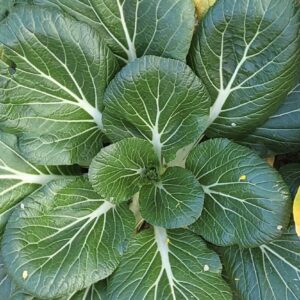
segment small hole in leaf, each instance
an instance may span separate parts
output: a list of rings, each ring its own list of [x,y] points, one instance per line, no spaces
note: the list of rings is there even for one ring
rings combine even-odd
[[[16,72],[17,68],[17,64],[16,66],[15,62],[11,62],[11,63],[8,69],[11,76],[13,76]]]
[[[9,14],[9,10],[6,10],[4,13],[4,18],[8,17]]]

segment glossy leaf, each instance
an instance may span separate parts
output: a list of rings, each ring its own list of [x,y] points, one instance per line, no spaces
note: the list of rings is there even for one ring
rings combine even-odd
[[[174,159],[178,150],[196,141],[206,127],[206,123],[208,115],[209,97],[205,88],[201,82],[193,73],[190,68],[183,63],[178,61],[151,56],[146,56],[126,66],[121,71],[111,83],[108,88],[105,95],[105,101],[106,107],[104,113],[104,123],[107,135],[115,142],[126,137],[136,136],[144,138],[153,144],[155,151],[159,157],[163,156],[167,162]]]
[[[126,205],[117,207],[102,199],[92,189],[87,179],[78,178],[74,180],[62,180],[51,183],[28,198],[24,203],[23,209],[16,210],[9,221],[3,238],[2,251],[4,262],[9,274],[19,287],[23,288],[31,294],[41,298],[55,298],[69,294],[87,287],[96,282],[107,277],[115,270],[126,247],[127,241],[134,228],[134,218]]]
[[[203,187],[205,194],[204,210],[199,220],[190,227],[196,232],[212,243],[219,245],[229,245],[236,244],[246,247],[252,247],[272,240],[280,235],[282,230],[288,225],[291,211],[291,202],[288,188],[278,173],[256,154],[247,148],[236,144],[226,139],[213,139],[202,143],[191,152],[186,162],[186,167],[192,171]]]
[[[275,113],[261,126],[241,141],[244,144],[251,146],[263,145],[275,153],[288,153],[300,151],[300,84],[299,82],[290,93],[287,98]]]
[[[48,167],[36,166],[24,158],[20,153],[17,143],[17,138],[13,135],[0,132],[0,231],[1,233],[9,217],[12,212],[26,196],[37,190],[42,186],[53,180],[60,179],[66,177],[80,174],[80,169],[76,167]]]
[[[192,0],[154,0],[148,1],[130,0],[48,0],[33,0],[34,3],[46,5],[53,4],[59,7],[77,19],[85,22],[97,29],[103,37],[109,46],[118,57],[122,63],[133,61],[136,57],[140,57],[146,55],[154,55],[168,57],[185,61],[188,52],[192,37],[194,25],[194,14],[195,10]]]
[[[126,253],[123,258],[119,267],[112,277],[108,284],[108,299],[112,300],[123,299],[129,299],[133,300],[148,299],[158,300],[165,299],[199,299],[203,300],[212,299],[216,300],[231,299],[231,294],[228,287],[221,277],[221,264],[218,255],[207,248],[204,242],[198,237],[189,231],[183,230],[179,230],[167,231],[163,228],[155,227],[154,230],[149,230],[141,232],[130,244]]]
[[[224,257],[223,261],[228,275],[233,285],[242,299],[249,300],[263,300],[267,299],[278,300],[298,300],[300,293],[300,239],[296,236],[293,226],[279,238],[268,244],[255,248],[247,248],[231,247],[226,249],[224,253]]]
[[[298,72],[299,50],[299,13],[296,8],[295,1],[267,0],[236,1],[228,0],[219,0],[207,13],[194,38],[189,57],[190,64],[198,76],[202,79],[209,91],[213,100],[211,108],[209,121],[210,127],[207,134],[211,136],[219,136],[233,138],[239,138],[251,132],[264,123],[271,114],[275,112],[291,89]]]
[[[17,5],[1,24],[0,29],[0,128],[15,133],[22,134],[20,145],[23,153],[34,163],[52,165],[77,163],[87,165],[101,148],[103,97],[104,91],[108,83],[113,77],[118,69],[118,64],[112,53],[103,43],[98,33],[85,24],[76,21],[54,9],[43,9],[37,6],[25,5]]]
[[[98,155],[94,159],[89,170],[89,178],[94,188],[99,194],[113,202],[120,202],[128,200],[136,193],[138,192],[141,186],[153,176],[157,176],[159,171],[159,162],[156,155],[153,150],[150,143],[141,139],[132,138],[130,139],[126,139],[102,149]]]
[[[168,168],[158,181],[152,183],[152,184],[143,186],[139,195],[139,200],[142,217],[150,224],[166,228],[178,228],[192,224],[200,217],[202,211],[204,200],[204,192],[197,180],[190,171],[184,169],[179,167],[174,167],[172,168]]]

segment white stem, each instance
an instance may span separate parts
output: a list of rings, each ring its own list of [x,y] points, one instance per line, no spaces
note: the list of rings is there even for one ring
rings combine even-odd
[[[117,2],[119,10],[121,23],[123,28],[126,39],[128,45],[128,49],[127,53],[128,57],[128,61],[131,62],[135,60],[137,58],[135,45],[133,41],[131,39],[126,22],[124,14],[123,6],[120,4],[120,0],[117,0]],[[137,20],[136,21],[137,23]]]
[[[99,129],[103,130],[102,113],[88,102],[89,101],[80,101],[78,104],[78,106],[82,108],[84,110],[92,117],[94,121],[97,125]]]
[[[35,175],[24,173],[18,173],[16,174],[0,175],[0,181],[1,179],[3,180],[7,179],[12,180],[19,180],[25,183],[35,184],[44,185],[50,182],[51,181],[63,178],[65,176],[59,175],[47,175],[45,174]]]
[[[166,229],[159,227],[155,226],[154,229],[155,234],[155,238],[157,245],[157,247],[161,257],[162,268],[165,270],[171,290],[172,295],[174,300],[176,297],[174,289],[174,278],[169,257],[169,245],[168,247],[169,241]]]

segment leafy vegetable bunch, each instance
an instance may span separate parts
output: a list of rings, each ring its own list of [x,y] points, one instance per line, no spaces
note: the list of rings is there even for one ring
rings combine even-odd
[[[0,263],[0,299],[114,299],[118,300],[167,299],[232,299],[232,291],[237,299],[269,300],[300,299],[300,242],[291,219],[292,199],[289,189],[279,173],[261,157],[269,153],[286,153],[300,150],[299,47],[299,10],[294,0],[218,0],[195,27],[195,7],[192,0],[25,0],[3,2],[0,27],[0,226],[2,234],[2,257]],[[299,182],[299,165],[285,167],[282,173],[293,190]]]

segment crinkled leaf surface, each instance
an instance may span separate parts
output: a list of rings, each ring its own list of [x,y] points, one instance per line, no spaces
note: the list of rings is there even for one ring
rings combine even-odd
[[[192,224],[199,218],[202,211],[204,200],[204,193],[202,188],[197,180],[191,172],[185,169],[178,167],[167,168],[165,173],[161,176],[160,180],[144,186],[142,188],[139,195],[139,201],[142,217],[150,224],[166,228],[178,228]]]
[[[278,300],[300,300],[300,239],[296,236],[294,228],[292,227],[277,239],[270,243],[256,248],[249,248],[229,247],[224,251],[223,260],[227,273],[233,285],[242,299],[249,300],[263,300],[267,299]]]
[[[281,229],[286,227],[289,221],[291,210],[291,202],[288,188],[278,173],[256,154],[247,148],[236,144],[226,139],[212,139],[201,144],[192,151],[186,161],[186,167],[192,171],[201,184],[206,195],[203,212],[197,222],[191,225],[191,229],[201,235],[207,240],[218,245],[225,245],[238,244],[245,247],[252,247],[270,241],[281,234]]]
[[[154,55],[168,57],[185,61],[190,45],[192,37],[194,25],[194,15],[195,9],[193,5],[193,0],[152,0],[150,1],[130,0],[34,0],[35,3],[46,5],[53,4],[58,6],[77,19],[85,22],[97,29],[103,37],[108,45],[123,63],[145,55]]]
[[[282,176],[289,187],[291,193],[294,197],[300,185],[300,163],[291,163],[282,167],[279,171]]]
[[[298,163],[292,163],[284,166],[279,170],[284,179],[288,185],[294,201],[293,204],[293,217],[294,219],[296,232],[300,238],[300,164]]]
[[[108,284],[108,290],[109,300],[129,299],[133,300],[148,299],[158,300],[165,299],[195,299],[200,300],[212,299],[216,300],[231,299],[230,291],[227,285],[221,277],[221,264],[218,255],[207,248],[204,242],[198,237],[189,231],[183,230],[173,230],[167,231],[159,226],[153,229],[144,231],[137,235],[135,239],[130,242],[127,253],[124,256],[119,267],[112,277]]]
[[[73,175],[80,174],[80,169],[76,167],[48,167],[36,166],[23,157],[20,153],[17,143],[17,138],[13,135],[0,132],[0,231],[2,231],[10,215],[23,198],[37,190],[42,186],[53,180]]]
[[[110,84],[105,94],[104,126],[109,137],[116,141],[125,137],[136,136],[144,138],[153,144],[154,149],[159,157],[163,156],[167,162],[174,159],[177,151],[181,148],[196,141],[201,134],[205,130],[209,107],[209,96],[204,86],[199,79],[195,76],[190,68],[183,63],[179,61],[151,56],[146,56],[133,62],[125,67],[121,71]]]
[[[251,132],[264,123],[270,115],[276,111],[292,87],[299,68],[297,63],[299,56],[299,16],[296,12],[295,1],[267,0],[218,0],[206,15],[194,38],[189,58],[191,66],[208,88],[213,100],[209,121],[211,125],[208,131],[208,135],[236,138]]]
[[[287,98],[280,107],[268,120],[268,121],[258,128],[244,139],[240,142],[247,145],[253,145],[262,144],[273,152],[276,153],[287,153],[300,151],[300,84],[299,82],[290,93]]]
[[[35,296],[53,298],[69,294],[87,287],[96,282],[109,276],[117,266],[126,246],[129,237],[134,228],[134,218],[126,205],[117,207],[102,199],[93,190],[86,178],[78,178],[74,180],[62,180],[51,183],[28,198],[24,203],[24,207],[15,211],[9,221],[3,238],[2,251],[4,262],[8,272],[15,282],[19,286]]]
[[[23,153],[34,163],[54,165],[79,163],[87,166],[91,160],[101,148],[101,138],[103,99],[104,90],[118,69],[118,63],[112,53],[103,43],[98,33],[85,24],[76,21],[54,9],[49,9],[28,5],[17,5],[6,19],[0,24],[0,128],[15,133],[23,133],[20,144]]]
[[[94,284],[87,288],[70,296],[68,298],[66,297],[58,300],[105,300],[107,299],[106,292],[106,281],[102,280],[95,284]]]
[[[0,259],[0,293],[1,299],[6,300],[41,300],[33,296],[27,294],[15,285],[8,275],[4,267],[1,256]],[[106,282],[104,280],[92,285],[81,291],[72,293],[72,294],[55,299],[58,300],[104,300],[106,295]]]
[[[94,188],[100,195],[113,202],[120,202],[128,200],[136,193],[138,192],[142,184],[148,181],[146,177],[157,176],[159,163],[156,155],[152,148],[150,143],[144,140],[136,138],[129,138],[131,139],[126,139],[102,149],[98,155],[94,159],[89,170],[89,178]]]

